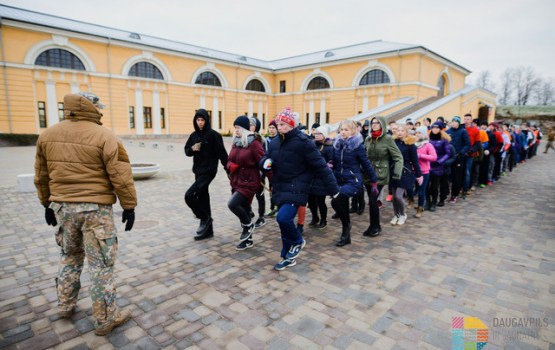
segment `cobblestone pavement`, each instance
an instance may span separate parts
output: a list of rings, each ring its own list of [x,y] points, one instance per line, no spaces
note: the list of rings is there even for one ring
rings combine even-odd
[[[54,279],[57,269],[58,252],[52,228],[45,224],[42,209],[34,193],[18,193],[12,180],[0,187],[0,348],[16,349],[71,348],[174,349],[292,349],[450,349],[452,345],[452,317],[478,317],[490,328],[487,349],[555,349],[555,154],[540,154],[491,187],[480,189],[465,201],[439,208],[435,215],[426,211],[421,219],[412,218],[413,208],[404,227],[391,227],[388,222],[392,214],[391,204],[387,202],[382,211],[383,235],[371,239],[360,235],[367,225],[368,214],[353,217],[353,243],[343,248],[334,247],[341,229],[336,219],[324,230],[305,229],[307,244],[294,267],[277,273],[272,268],[279,258],[280,239],[277,225],[273,219],[254,233],[255,247],[239,252],[234,249],[241,231],[239,223],[226,207],[230,192],[226,176],[221,170],[211,188],[215,238],[196,243],[192,239],[198,224],[183,201],[184,192],[193,179],[189,161],[183,157],[181,144],[172,152],[164,145],[157,150],[128,143],[131,159],[141,156],[154,157],[169,169],[150,179],[136,182],[139,199],[134,230],[125,233],[119,225],[120,255],[117,263],[118,305],[132,311],[133,319],[104,338],[93,335],[88,273],[84,273],[77,313],[69,321],[57,318]],[[15,167],[33,160],[33,147],[9,161],[9,149],[0,149],[1,159]],[[117,205],[115,212],[119,220],[121,208]]]

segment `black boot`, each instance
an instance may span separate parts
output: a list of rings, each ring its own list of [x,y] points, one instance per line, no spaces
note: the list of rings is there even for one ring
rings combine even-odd
[[[350,233],[351,229],[351,225],[350,222],[347,226],[343,226],[342,230],[342,234],[339,242],[336,243],[336,246],[341,247],[342,247],[348,244],[351,244]]]
[[[376,227],[370,226],[363,232],[363,236],[371,237],[375,237],[379,235],[381,231],[381,227],[379,226]]]
[[[360,204],[358,208],[357,213],[358,215],[362,215],[364,212],[365,206],[364,204]]]
[[[430,206],[429,211],[434,212],[436,211],[436,204],[434,201]]]
[[[204,232],[195,236],[194,235],[194,240],[197,241],[198,241],[211,238],[214,236],[213,228],[212,224],[212,220],[209,221],[209,226],[206,228]]]
[[[322,219],[319,224],[320,225],[316,226],[316,228],[321,229],[325,228],[327,225],[327,220],[323,219]]]
[[[209,218],[200,221],[200,224],[196,232],[198,236],[199,235],[202,235],[212,224],[213,219],[211,217],[207,217]]]
[[[312,218],[311,222],[309,224],[310,227],[313,227],[318,226],[319,221],[320,223],[320,218],[316,215],[315,214]]]

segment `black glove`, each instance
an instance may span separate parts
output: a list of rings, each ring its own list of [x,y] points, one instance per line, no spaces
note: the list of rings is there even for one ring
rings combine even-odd
[[[57,221],[53,209],[49,208],[45,208],[45,219],[48,225],[55,226],[57,226]]]
[[[125,223],[126,223],[125,230],[126,231],[130,231],[134,225],[135,217],[134,209],[124,209],[123,213],[122,214],[122,222]]]

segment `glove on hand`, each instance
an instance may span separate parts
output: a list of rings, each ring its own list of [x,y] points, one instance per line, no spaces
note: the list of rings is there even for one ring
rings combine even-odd
[[[54,211],[50,208],[46,208],[45,211],[45,219],[48,225],[55,226],[57,226],[57,222]]]
[[[122,214],[122,222],[125,223],[126,223],[125,230],[126,231],[131,231],[132,228],[134,224],[135,218],[135,216],[134,209],[124,209],[123,213]]]
[[[416,178],[416,182],[417,182],[419,186],[421,186],[423,182],[423,176],[418,177]]]
[[[490,153],[490,151],[486,149],[485,151],[484,149],[484,155],[488,156]]]
[[[272,167],[272,160],[270,159],[266,159],[263,164],[263,169],[268,170],[270,170]]]
[[[231,162],[230,163],[229,168],[229,172],[232,173],[239,167],[238,164]]]
[[[377,187],[377,183],[375,182],[373,183],[371,183],[371,194],[376,197],[379,195],[379,191]]]

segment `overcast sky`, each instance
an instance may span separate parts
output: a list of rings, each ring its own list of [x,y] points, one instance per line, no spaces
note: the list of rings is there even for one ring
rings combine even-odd
[[[472,84],[480,71],[490,70],[496,80],[506,67],[532,66],[540,76],[555,77],[555,0],[470,0],[460,1],[438,0],[364,0],[360,1],[350,0],[236,0],[232,1],[214,0],[87,0],[0,0],[4,4],[88,22],[239,54],[261,59],[270,60],[380,39],[388,41],[421,45],[442,55],[474,72],[468,79]]]

